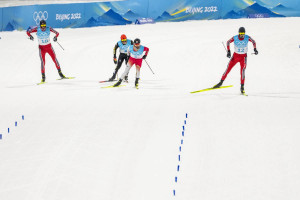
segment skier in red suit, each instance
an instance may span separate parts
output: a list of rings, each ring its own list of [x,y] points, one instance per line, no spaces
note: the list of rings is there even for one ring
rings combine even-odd
[[[55,35],[53,39],[54,42],[56,42],[59,35],[59,33],[52,28],[46,26],[46,21],[41,19],[40,23],[40,27],[36,27],[32,29],[27,30],[27,34],[30,38],[30,40],[34,40],[33,36],[30,34],[36,32],[39,43],[39,53],[41,61],[41,65],[42,81],[40,82],[44,83],[45,81],[45,56],[47,52],[51,57],[55,64],[59,74],[61,78],[67,78],[62,74],[61,69],[59,63],[57,59],[53,48],[52,47],[50,40],[50,32],[53,32]]]
[[[243,95],[245,93],[244,89],[245,77],[245,72],[247,64],[247,60],[248,42],[252,42],[254,49],[254,54],[257,56],[258,52],[256,48],[256,43],[250,36],[246,35],[245,34],[245,28],[240,26],[239,31],[239,35],[237,35],[233,37],[229,40],[227,42],[227,57],[231,59],[229,63],[226,70],[223,75],[220,82],[212,88],[219,88],[223,83],[229,73],[234,66],[239,62],[241,67],[240,73],[241,75],[241,86],[240,90]],[[231,43],[234,42],[234,48],[235,50],[233,55],[232,58],[231,58],[230,43]]]

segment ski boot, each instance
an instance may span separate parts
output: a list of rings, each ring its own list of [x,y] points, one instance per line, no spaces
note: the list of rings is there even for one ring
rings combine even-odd
[[[117,83],[113,85],[113,87],[117,87],[122,83],[122,79],[120,78]]]
[[[217,88],[221,87],[224,81],[225,80],[222,80],[212,88]]]
[[[116,73],[114,73],[112,77],[108,80],[109,82],[114,81],[116,77]]]
[[[136,78],[135,83],[135,87],[138,88],[139,84],[139,78]]]
[[[244,84],[241,84],[241,89],[240,87],[241,94],[245,94],[244,88]]]
[[[61,78],[62,79],[66,78],[61,71],[61,69],[59,69],[58,72]]]
[[[124,79],[124,81],[128,83],[128,75],[126,75]]]
[[[46,78],[44,73],[42,74],[42,78],[41,82],[44,83],[45,83],[45,80]]]

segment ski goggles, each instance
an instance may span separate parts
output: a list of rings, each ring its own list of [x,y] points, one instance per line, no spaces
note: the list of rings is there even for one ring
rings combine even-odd
[[[46,24],[43,24],[39,26],[45,28],[46,26]]]
[[[242,35],[245,35],[245,32],[241,32],[238,34]]]
[[[125,42],[127,41],[127,39],[123,39],[120,41]]]

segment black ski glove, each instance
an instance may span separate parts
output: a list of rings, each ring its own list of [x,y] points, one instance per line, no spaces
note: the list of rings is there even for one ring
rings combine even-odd
[[[147,55],[145,55],[141,58],[146,59]]]
[[[117,64],[117,59],[115,55],[114,56],[113,58],[114,64]]]
[[[32,35],[28,36],[31,37],[29,39],[33,41],[34,41],[34,37]]]
[[[254,49],[254,54],[257,55],[258,53],[257,49],[255,47]]]
[[[57,37],[55,36],[54,35],[53,41],[56,42],[57,41]]]
[[[232,51],[228,50],[227,55],[228,58],[231,58],[231,52]]]

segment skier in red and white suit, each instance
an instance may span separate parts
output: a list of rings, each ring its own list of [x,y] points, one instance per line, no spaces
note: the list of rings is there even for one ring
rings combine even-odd
[[[253,43],[254,50],[254,54],[257,56],[258,52],[256,48],[256,43],[250,36],[246,35],[245,34],[245,28],[240,26],[239,31],[239,35],[237,35],[233,37],[229,40],[227,42],[227,57],[231,59],[229,63],[226,70],[223,75],[220,82],[212,88],[219,88],[223,83],[229,73],[234,66],[239,62],[241,67],[240,74],[241,72],[241,93],[245,93],[244,89],[245,77],[245,72],[247,64],[247,59],[248,43],[249,41]],[[230,43],[234,42],[234,45],[235,51],[232,57],[232,59],[231,57],[230,44]]]
[[[53,32],[55,35],[53,39],[54,42],[56,42],[59,35],[59,33],[52,28],[46,26],[46,22],[45,20],[41,20],[40,23],[40,27],[36,27],[32,29],[28,29],[27,32],[27,34],[30,38],[30,40],[34,40],[33,36],[30,34],[36,32],[39,43],[39,53],[41,61],[41,65],[42,81],[40,82],[45,82],[45,56],[47,52],[51,57],[55,64],[59,74],[61,78],[65,78],[66,77],[62,74],[60,66],[55,54],[54,50],[50,42],[50,32]]]
[[[129,46],[127,53],[128,57],[129,55],[129,59],[127,65],[127,66],[124,72],[117,83],[113,86],[115,87],[119,86],[122,82],[124,78],[129,72],[129,71],[134,64],[136,65],[136,74],[135,87],[138,88],[139,81],[140,75],[140,71],[142,64],[143,59],[147,59],[146,58],[150,49],[144,46],[140,45],[140,39],[136,38],[133,43],[133,45]]]

